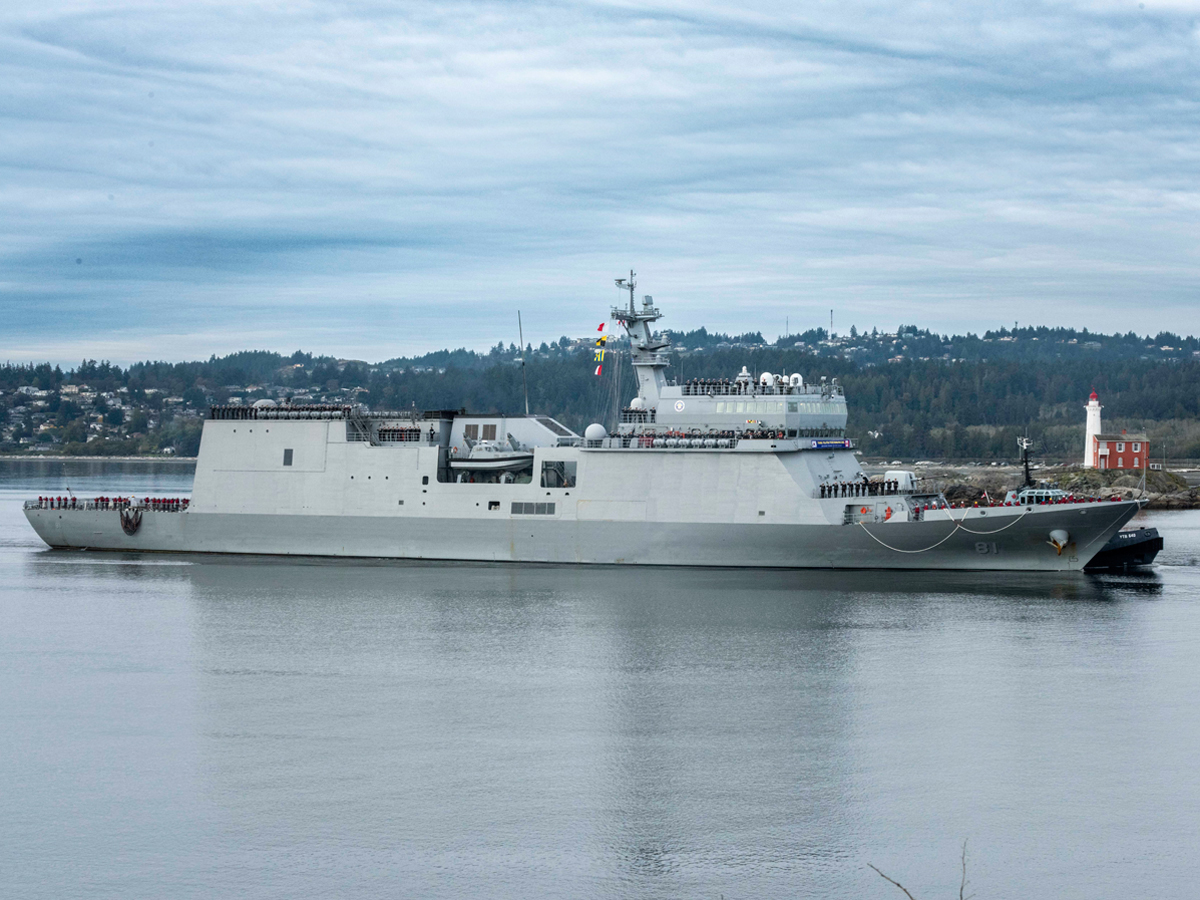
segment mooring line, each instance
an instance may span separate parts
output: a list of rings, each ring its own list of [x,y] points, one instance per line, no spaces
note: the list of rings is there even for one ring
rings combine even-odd
[[[858,522],[865,532],[882,546],[895,552],[911,554],[922,553],[934,549],[951,538],[961,527],[957,522],[951,532],[941,540],[929,547],[917,550],[908,550],[892,547],[867,530],[864,523]]]
[[[926,548],[914,550],[906,550],[894,547],[884,542],[868,530],[863,522],[858,522],[865,532],[881,545],[895,552],[914,554],[927,552],[948,541],[959,529],[971,534],[982,536],[996,534],[1016,524],[1029,514],[1030,510],[1026,509],[1020,516],[1001,528],[991,531],[977,531],[966,528],[961,524],[963,520],[959,520],[950,515],[950,520],[955,526],[949,534],[936,543]]]

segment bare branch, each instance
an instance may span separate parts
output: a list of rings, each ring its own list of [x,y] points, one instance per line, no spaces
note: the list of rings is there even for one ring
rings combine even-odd
[[[974,894],[964,896],[966,887],[969,883],[966,876],[967,854],[967,839],[964,839],[962,851],[962,878],[960,886],[960,900],[971,900]]]
[[[868,863],[868,866],[874,870],[883,878],[898,888],[911,900],[915,900],[909,891],[896,881],[885,874],[872,864]]]

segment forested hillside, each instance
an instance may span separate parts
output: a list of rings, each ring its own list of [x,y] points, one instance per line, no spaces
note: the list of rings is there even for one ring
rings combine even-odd
[[[1103,401],[1106,428],[1147,428],[1155,442],[1155,455],[1200,459],[1200,341],[1163,334],[1149,338],[1039,328],[951,338],[903,326],[894,334],[855,334],[831,338],[820,328],[766,344],[758,331],[733,336],[700,330],[673,334],[672,377],[733,377],[744,365],[752,372],[800,372],[808,379],[837,376],[845,386],[850,408],[849,430],[866,455],[901,458],[1012,459],[1018,434],[1034,437],[1038,455],[1069,460],[1081,454],[1085,399],[1094,388]],[[200,419],[210,403],[251,402],[262,397],[309,402],[363,402],[380,409],[464,408],[479,411],[523,411],[521,361],[525,361],[531,409],[552,414],[579,430],[591,421],[612,421],[615,396],[627,401],[635,391],[628,361],[616,365],[611,351],[601,378],[595,377],[591,341],[564,338],[523,351],[499,343],[484,354],[462,349],[372,363],[297,352],[289,356],[263,351],[248,351],[198,362],[144,362],[125,368],[88,360],[68,372],[48,365],[0,366],[0,450],[55,449],[68,453],[195,453]]]

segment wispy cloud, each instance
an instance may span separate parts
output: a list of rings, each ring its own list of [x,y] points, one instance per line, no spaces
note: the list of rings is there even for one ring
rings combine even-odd
[[[834,306],[844,326],[918,322],[945,330],[976,329],[1014,320],[1120,329],[1200,331],[1198,5],[1177,3],[809,4],[781,13],[775,4],[634,3],[182,4],[48,2],[0,13],[0,304],[6,324],[0,358],[190,356],[251,346],[318,349],[377,358],[452,344],[480,346],[508,337],[517,305],[542,339],[587,328],[612,298],[609,278],[634,265],[678,325],[763,328],[820,323]]]

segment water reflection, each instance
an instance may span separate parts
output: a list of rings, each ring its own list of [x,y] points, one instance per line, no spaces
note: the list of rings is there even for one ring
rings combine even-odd
[[[0,859],[22,893],[67,896],[77,884],[107,885],[113,894],[371,894],[615,897],[881,895],[867,859],[895,872],[918,897],[944,891],[966,835],[978,857],[977,884],[996,894],[1167,893],[1190,871],[1200,785],[1190,758],[1200,734],[1187,712],[1197,691],[1200,578],[1180,564],[1141,574],[945,573],[586,568],[55,552],[39,548],[12,501],[0,511],[0,646],[5,664],[0,703],[9,776],[0,800],[11,838]],[[1194,552],[1182,527],[1166,537],[1178,560]],[[91,882],[53,863],[65,853],[86,867]]]

